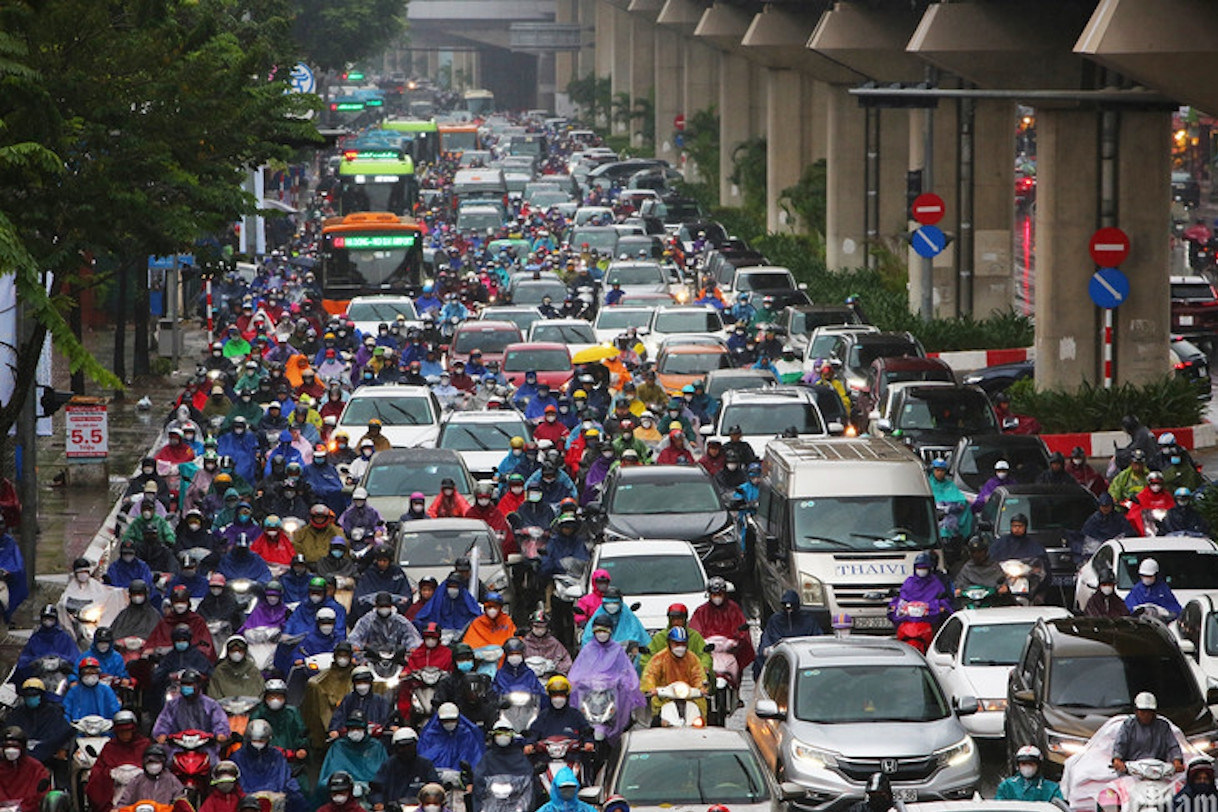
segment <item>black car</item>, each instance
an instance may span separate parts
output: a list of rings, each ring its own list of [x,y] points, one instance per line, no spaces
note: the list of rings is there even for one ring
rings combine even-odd
[[[1049,453],[1044,442],[1038,435],[972,435],[960,439],[951,457],[949,476],[970,501],[989,478],[993,476],[995,463],[1004,459],[1010,466],[1009,478],[1012,484],[1027,484],[1034,483],[1039,474],[1048,468]]]
[[[1034,360],[1028,360],[991,366],[969,373],[963,377],[962,382],[969,385],[979,386],[991,397],[1010,388],[1016,381],[1033,378],[1035,370]]]
[[[612,471],[602,485],[601,496],[591,507],[593,538],[608,543],[623,539],[663,538],[689,541],[697,551],[709,576],[727,576],[741,573],[744,562],[735,524],[709,474],[699,466],[656,466],[621,467]]]
[[[1080,530],[1085,522],[1097,509],[1097,501],[1094,494],[1080,485],[1015,484],[1000,486],[993,491],[980,512],[977,524],[978,535],[990,541],[1010,532],[1011,518],[1018,514],[1025,514],[1029,520],[1027,535],[1042,544],[1048,555],[1052,581],[1048,588],[1047,600],[1068,606],[1067,591],[1072,598],[1077,569],[1082,562],[1083,540]]]
[[[991,404],[984,392],[975,387],[939,382],[891,386],[880,406],[881,418],[872,423],[873,433],[899,437],[928,464],[939,458],[949,460],[962,437],[1000,434],[999,427]]]

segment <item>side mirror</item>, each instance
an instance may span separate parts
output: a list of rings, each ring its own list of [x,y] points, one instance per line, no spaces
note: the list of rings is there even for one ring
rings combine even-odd
[[[797,289],[801,291],[805,291],[809,288],[808,287],[806,283],[798,283],[797,288]]]
[[[739,511],[745,508],[748,502],[745,499],[738,497],[725,497],[723,501],[725,507],[729,510]]]
[[[706,653],[712,653],[715,649],[715,644],[706,644],[702,650]]]
[[[509,565],[517,565],[523,562],[524,558],[522,554],[516,553],[512,553],[507,556],[506,563]]]
[[[779,554],[778,539],[776,536],[766,534],[765,539],[765,550],[767,559],[772,562],[777,562],[780,558]]]
[[[976,714],[980,709],[980,702],[976,697],[970,696],[962,696],[954,701],[956,716],[966,716]]]
[[[578,799],[592,805],[599,805],[602,799],[602,787],[598,786],[582,787],[577,794]]]
[[[1206,701],[1207,705],[1211,705],[1218,704],[1218,687],[1209,687],[1206,692]]]
[[[936,665],[945,666],[952,666],[954,659],[952,653],[942,652],[932,649],[927,655],[928,660]]]
[[[787,781],[781,783],[779,789],[781,800],[786,801],[796,800],[805,796],[806,792],[802,786],[793,782]]]
[[[835,436],[839,436],[844,433],[845,429],[843,424],[838,421],[832,421],[827,424],[827,430],[830,435]]]
[[[786,718],[784,713],[780,710],[776,702],[771,699],[760,699],[755,703],[754,711],[759,718],[764,719],[782,720]]]
[[[1181,639],[1178,642],[1178,646],[1182,653],[1189,655],[1196,653],[1196,646],[1191,640]],[[1208,689],[1211,690],[1218,690],[1218,689]]]
[[[715,432],[715,428],[713,424],[707,424],[699,426],[699,434],[706,437],[710,437],[714,435]]]
[[[1034,692],[1028,689],[1014,691],[1011,695],[1011,699],[1016,703],[1023,705],[1030,705],[1034,704],[1036,698]]]

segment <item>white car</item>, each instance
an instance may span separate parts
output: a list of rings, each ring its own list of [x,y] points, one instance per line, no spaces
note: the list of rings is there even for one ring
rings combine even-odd
[[[1139,579],[1138,568],[1144,558],[1153,558],[1160,565],[1159,578],[1167,582],[1180,605],[1208,591],[1218,590],[1218,544],[1207,538],[1184,536],[1161,536],[1155,537],[1113,539],[1104,543],[1080,569],[1075,586],[1075,606],[1080,612],[1098,588],[1097,573],[1100,569],[1109,569],[1117,575],[1116,592],[1124,600]]]
[[[1218,591],[1202,593],[1183,603],[1182,613],[1170,627],[1192,668],[1203,693],[1218,688]]]
[[[731,390],[724,393],[715,423],[703,426],[699,429],[703,436],[725,443],[729,441],[729,430],[738,424],[743,432],[742,439],[749,444],[758,459],[765,459],[767,444],[784,431],[794,428],[799,437],[827,437],[832,434],[840,434],[843,428],[839,422],[828,426],[810,389],[804,387],[776,386],[761,389]]]
[[[640,336],[650,323],[652,315],[656,308],[652,306],[617,305],[600,308],[593,323],[593,329],[598,343],[609,343],[625,332],[626,328],[632,326],[639,328]]]
[[[490,479],[509,451],[511,438],[518,436],[528,442],[531,438],[529,427],[519,412],[513,410],[453,411],[444,417],[435,447],[454,450],[459,453],[470,472],[476,479]]]
[[[381,431],[394,448],[433,447],[439,433],[441,407],[429,387],[404,385],[360,386],[352,394],[340,416],[335,430],[347,432],[353,447],[366,432],[370,419],[380,419],[382,426]]]
[[[346,318],[354,322],[357,330],[363,335],[376,335],[380,324],[392,325],[400,315],[406,320],[403,329],[410,327],[420,328],[421,323],[412,299],[404,296],[390,295],[371,295],[352,298],[347,307]]]
[[[670,294],[670,273],[658,262],[650,260],[628,259],[619,259],[610,263],[601,284],[602,306],[604,296],[617,284],[629,300],[632,294]]]
[[[980,738],[1002,738],[1008,678],[1011,669],[1018,661],[1029,631],[1037,620],[1070,617],[1065,608],[1044,606],[963,609],[952,615],[940,628],[925,657],[951,702],[963,697],[977,697],[980,705],[977,713],[960,718],[970,735]]]
[[[592,326],[587,320],[575,318],[576,319],[552,319],[533,322],[528,328],[526,342],[550,342],[566,344],[572,356],[582,350],[595,346],[600,343]]]
[[[590,581],[592,572],[602,568],[610,573],[613,586],[621,589],[625,604],[641,603],[635,614],[650,633],[667,627],[667,607],[674,603],[682,603],[689,607],[696,607],[704,603],[707,576],[697,553],[689,542],[680,540],[639,539],[612,541],[596,545],[587,577]]]
[[[666,336],[688,334],[709,334],[727,338],[720,312],[710,305],[687,305],[685,306],[664,306],[655,308],[647,333],[642,339],[651,359],[658,355],[659,346]]]
[[[862,324],[825,325],[814,330],[808,339],[803,360],[803,368],[805,373],[819,373],[819,363],[829,358],[838,336],[849,333],[880,333],[879,328],[872,325]]]

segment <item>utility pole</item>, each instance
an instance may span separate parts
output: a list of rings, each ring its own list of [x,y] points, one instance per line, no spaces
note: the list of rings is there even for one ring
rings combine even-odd
[[[37,429],[38,387],[36,381],[32,381],[18,416],[16,431],[19,461],[18,472],[18,493],[22,512],[18,544],[25,563],[28,588],[33,596],[36,567],[38,519],[37,454]],[[28,339],[36,326],[20,307],[18,314],[17,345],[19,349],[27,346]]]

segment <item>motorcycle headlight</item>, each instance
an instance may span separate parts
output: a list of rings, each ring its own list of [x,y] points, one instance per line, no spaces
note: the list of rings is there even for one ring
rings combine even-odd
[[[806,768],[815,769],[823,769],[836,766],[836,754],[830,751],[813,746],[798,740],[792,740],[791,755]]]
[[[712,543],[717,544],[735,544],[737,541],[735,524],[730,523],[722,529],[711,536]]]
[[[803,605],[824,605],[826,601],[825,591],[823,582],[807,573],[800,572],[801,598]]]
[[[79,617],[81,621],[88,623],[98,623],[102,618],[104,611],[104,607],[99,604],[91,604],[79,612]]]
[[[971,737],[966,737],[959,742],[949,747],[936,751],[935,755],[940,766],[957,766],[965,763],[972,757],[975,748]]]
[[[1051,730],[1046,730],[1046,738],[1048,750],[1053,753],[1066,757],[1082,752],[1087,743],[1087,739],[1057,733]]]
[[[1211,753],[1218,742],[1218,730],[1213,730],[1205,733],[1188,739],[1189,744],[1200,752],[1207,754]]]

